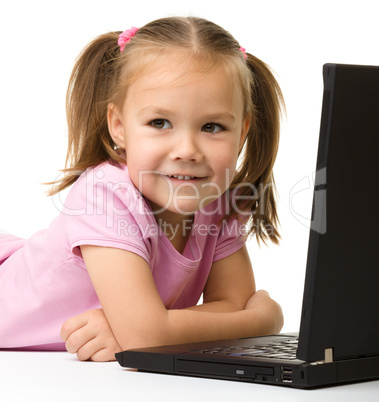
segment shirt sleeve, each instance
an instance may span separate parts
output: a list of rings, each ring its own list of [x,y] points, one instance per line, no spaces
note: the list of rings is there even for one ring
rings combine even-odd
[[[104,163],[95,169],[89,169],[80,176],[73,186],[68,196],[61,213],[65,222],[65,228],[72,253],[81,257],[80,245],[92,245],[117,248],[132,252],[142,257],[149,263],[150,251],[142,230],[143,226],[148,224],[143,198],[130,180],[126,170]]]
[[[213,260],[214,262],[227,257],[237,251],[245,245],[247,238],[247,231],[246,220],[239,217],[235,218],[232,218],[228,220],[224,220],[222,223],[219,234],[215,249],[214,258]]]

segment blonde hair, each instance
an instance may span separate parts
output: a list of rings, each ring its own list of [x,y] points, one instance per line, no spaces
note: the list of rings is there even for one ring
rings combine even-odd
[[[66,105],[68,128],[68,149],[63,179],[56,181],[50,195],[55,194],[73,184],[80,173],[107,160],[115,164],[126,163],[125,156],[119,152],[108,131],[107,118],[107,108],[111,102],[121,107],[129,85],[158,57],[170,53],[178,56],[185,65],[188,61],[206,71],[222,66],[240,89],[243,101],[245,117],[249,118],[251,122],[245,145],[240,156],[242,161],[229,190],[238,189],[238,209],[252,212],[249,233],[257,235],[257,239],[264,242],[268,239],[277,244],[279,239],[277,211],[275,197],[275,186],[272,169],[278,150],[281,106],[285,104],[278,84],[267,65],[257,58],[248,53],[245,61],[238,42],[232,35],[217,25],[204,19],[192,17],[170,17],[154,21],[140,28],[121,53],[117,41],[121,31],[108,33],[100,36],[93,41],[83,50],[74,67],[68,86]],[[227,218],[239,215],[234,208]]]

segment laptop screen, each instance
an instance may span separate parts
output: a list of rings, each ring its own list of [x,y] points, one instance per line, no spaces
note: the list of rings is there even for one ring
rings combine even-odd
[[[308,361],[324,360],[325,349],[333,349],[333,360],[379,354],[379,264],[378,260],[379,236],[378,200],[379,192],[379,67],[325,64],[323,72],[324,80],[324,93],[312,215],[299,342],[298,358]]]

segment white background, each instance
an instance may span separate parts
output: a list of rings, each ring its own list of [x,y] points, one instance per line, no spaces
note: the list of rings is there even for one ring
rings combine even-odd
[[[287,107],[287,117],[283,122],[281,142],[275,172],[280,198],[279,206],[282,239],[281,246],[258,247],[252,239],[248,246],[255,271],[258,288],[265,288],[281,303],[285,316],[284,331],[298,331],[309,233],[308,228],[312,197],[312,175],[315,168],[322,96],[322,66],[325,62],[355,64],[379,64],[378,42],[379,37],[377,0],[320,0],[316,1],[252,0],[217,1],[193,0],[148,0],[128,1],[68,0],[61,2],[36,0],[2,1],[0,8],[0,103],[0,228],[24,237],[46,227],[59,212],[51,199],[45,196],[46,188],[39,183],[54,180],[64,166],[66,152],[65,91],[74,60],[82,48],[96,35],[112,30],[123,30],[132,26],[141,26],[154,19],[169,15],[200,16],[212,20],[230,31],[245,49],[269,64],[275,72],[284,93]]]

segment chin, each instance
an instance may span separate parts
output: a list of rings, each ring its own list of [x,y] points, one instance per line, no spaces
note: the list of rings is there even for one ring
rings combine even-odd
[[[197,212],[200,208],[198,204],[194,205],[188,205],[178,204],[180,205],[176,205],[171,208],[170,207],[170,211],[180,215],[186,215],[190,216]]]

